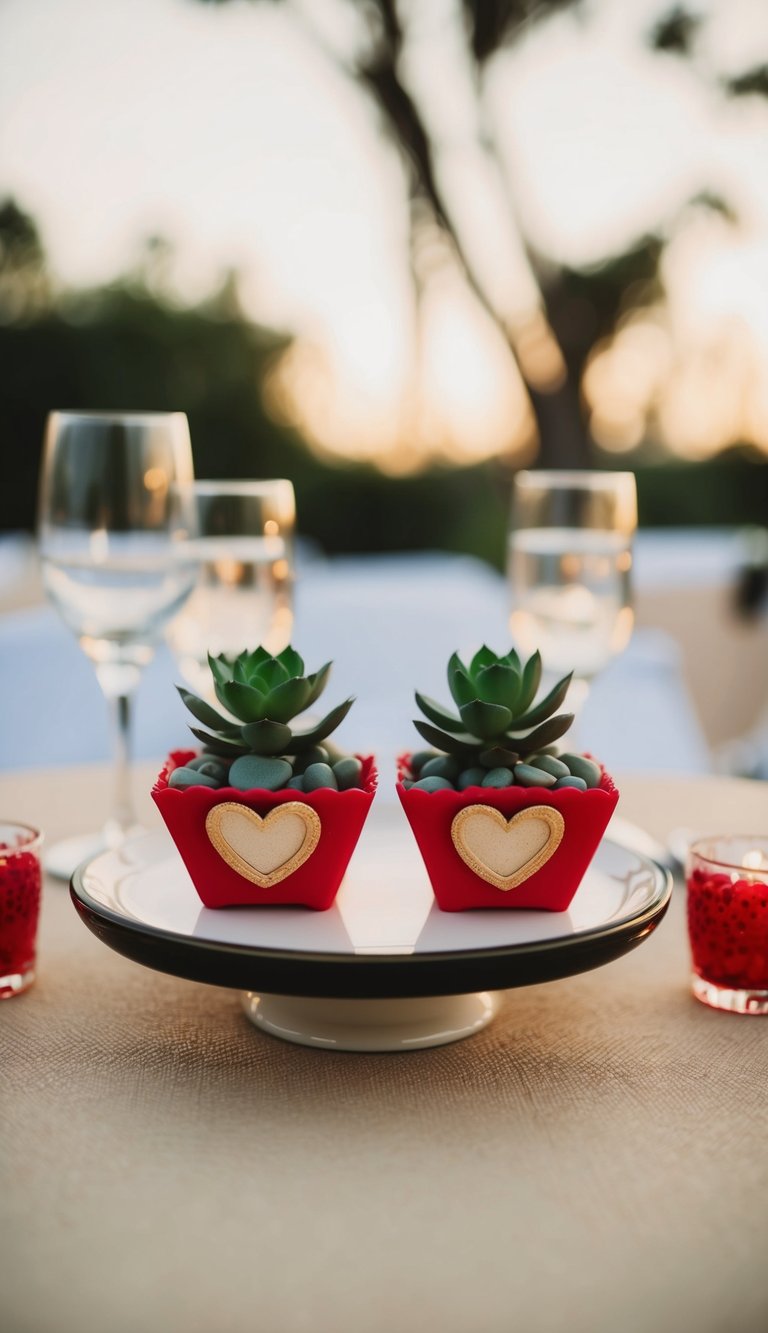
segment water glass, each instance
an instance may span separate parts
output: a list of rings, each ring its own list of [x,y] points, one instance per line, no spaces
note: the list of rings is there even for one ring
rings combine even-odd
[[[41,877],[40,846],[43,836],[34,828],[25,824],[0,820],[0,1001],[24,992],[35,979],[36,943],[41,895]]]
[[[234,654],[262,643],[272,654],[280,651],[290,643],[293,620],[295,498],[292,483],[285,479],[228,481],[197,481],[194,486],[198,534],[192,546],[199,565],[198,583],[190,599],[168,628],[167,638],[186,680],[200,693],[209,693],[210,683],[207,652]]]
[[[560,675],[573,670],[576,678],[588,682],[628,643],[633,625],[631,598],[632,540],[637,521],[635,479],[632,473],[610,472],[523,471],[515,477],[508,554],[508,571],[512,599],[511,628],[516,646],[528,655],[539,648],[546,671]]]
[[[103,846],[117,846],[137,828],[129,778],[133,702],[140,680],[168,621],[190,594],[198,573],[189,547],[194,527],[192,452],[186,415],[178,412],[53,412],[48,418],[39,489],[38,534],[44,590],[93,665],[112,716],[114,755],[114,789],[111,817],[100,833],[66,839],[48,849],[46,861],[48,872],[67,879],[76,865]]]

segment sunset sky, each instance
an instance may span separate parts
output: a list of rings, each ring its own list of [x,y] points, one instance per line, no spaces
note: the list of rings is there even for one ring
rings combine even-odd
[[[186,0],[4,0],[0,7],[0,189],[37,217],[58,282],[71,287],[107,281],[136,264],[147,236],[162,234],[175,246],[169,281],[181,301],[195,301],[216,285],[227,266],[237,266],[249,314],[301,335],[272,395],[325,448],[397,462],[397,442],[406,432],[425,452],[478,458],[531,433],[526,400],[503,341],[466,289],[448,256],[435,247],[420,326],[414,320],[408,261],[408,215],[404,173],[394,149],[382,138],[374,108],[322,51],[315,34],[343,57],[354,41],[354,17],[342,0],[303,0],[303,4],[201,6]],[[692,62],[650,53],[642,40],[665,7],[642,0],[605,0],[537,27],[489,69],[484,110],[500,145],[521,226],[543,255],[578,266],[597,263],[653,229],[668,236],[663,273],[668,298],[663,308],[637,318],[593,358],[585,386],[599,440],[618,452],[636,446],[650,422],[673,449],[702,458],[739,433],[768,448],[768,105],[762,98],[725,99],[716,79],[768,60],[768,6],[757,0],[710,4]],[[534,293],[513,222],[474,144],[474,113],[450,2],[421,0],[407,9],[413,24],[405,65],[440,148],[441,178],[482,278],[514,320],[531,317]],[[685,213],[686,202],[704,189],[724,195],[739,217],[735,227],[717,216]],[[711,386],[713,347],[724,382]]]

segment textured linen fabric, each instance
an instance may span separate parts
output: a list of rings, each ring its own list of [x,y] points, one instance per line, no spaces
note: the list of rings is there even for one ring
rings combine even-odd
[[[37,983],[27,994],[0,1005],[0,1321],[4,1333],[432,1333],[668,1333],[763,1333],[768,1319],[768,1020],[713,1013],[690,998],[683,890],[677,889],[667,918],[649,940],[627,957],[591,973],[510,993],[496,1022],[466,1042],[409,1054],[365,1055],[319,1052],[275,1041],[248,1024],[236,993],[158,974],[117,956],[82,927],[62,884],[46,885]],[[734,780],[623,779],[621,812],[662,838],[677,824],[719,830],[766,827],[766,788]],[[44,826],[49,839],[99,823],[109,799],[106,769],[86,768],[5,777],[0,783],[0,812]],[[154,770],[145,767],[136,775],[147,823],[158,820],[146,796]]]

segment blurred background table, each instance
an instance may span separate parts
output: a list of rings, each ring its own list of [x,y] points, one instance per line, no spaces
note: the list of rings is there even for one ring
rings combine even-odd
[[[84,929],[60,883],[45,889],[38,981],[27,994],[0,1006],[3,1327],[18,1333],[134,1333],[138,1328],[174,1333],[331,1330],[336,1333],[534,1329],[539,1333],[657,1333],[662,1329],[754,1333],[768,1317],[765,1107],[768,1048],[763,1021],[708,1011],[689,996],[683,889],[676,889],[667,918],[647,943],[615,964],[561,982],[510,992],[499,1017],[486,1031],[461,1044],[403,1055],[336,1055],[283,1044],[255,1030],[241,1012],[237,994],[154,973],[115,955]],[[663,841],[676,824],[727,830],[766,823],[763,785],[710,777],[620,777],[623,813]],[[107,767],[90,764],[0,777],[0,809],[44,826],[53,840],[84,818],[96,823],[108,806]],[[146,762],[134,774],[141,813],[158,822],[147,793],[155,766]],[[386,799],[375,817],[393,817]]]
[[[356,693],[358,700],[339,737],[351,747],[376,751],[385,773],[396,752],[413,743],[414,687],[440,698],[446,695],[444,668],[451,651],[472,652],[484,639],[497,649],[509,642],[509,597],[504,577],[476,558],[439,553],[307,560],[299,570],[293,640],[311,665],[334,659],[329,700]],[[36,602],[0,615],[0,769],[94,761],[108,756],[106,707],[88,662],[51,607]],[[707,772],[711,766],[709,739],[688,684],[685,649],[674,635],[674,624],[660,631],[648,623],[636,631],[629,648],[596,681],[583,715],[582,742],[612,767],[638,771]],[[145,673],[136,703],[136,756],[158,758],[187,737],[187,715],[172,686],[180,675],[167,649],[163,647]],[[714,636],[711,659],[723,656]]]

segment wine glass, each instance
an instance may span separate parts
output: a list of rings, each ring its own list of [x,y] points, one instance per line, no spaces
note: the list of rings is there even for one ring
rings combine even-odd
[[[578,714],[587,696],[591,680],[629,643],[634,621],[631,596],[632,540],[637,524],[636,486],[633,473],[602,471],[522,471],[514,481],[508,556],[508,573],[512,597],[511,628],[515,642],[527,655],[539,648],[546,675],[559,677],[573,670],[574,678],[568,696],[569,705]]]
[[[68,839],[52,847],[45,861],[50,873],[67,878],[78,862],[104,846],[117,846],[138,826],[131,799],[129,770],[132,702],[144,668],[150,660],[167,621],[189,596],[198,575],[191,539],[194,535],[193,466],[187,419],[183,413],[114,413],[52,412],[47,423],[39,493],[38,538],[45,591],[93,664],[113,718],[115,765],[112,815],[101,834]]]
[[[197,481],[194,486],[198,532],[193,544],[201,572],[196,589],[168,627],[167,638],[184,677],[199,694],[211,697],[212,685],[206,653],[236,653],[260,643],[275,655],[290,643],[293,615],[295,495],[291,482],[282,478],[269,480]]]

